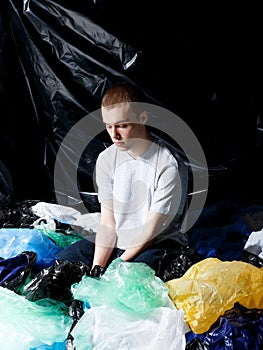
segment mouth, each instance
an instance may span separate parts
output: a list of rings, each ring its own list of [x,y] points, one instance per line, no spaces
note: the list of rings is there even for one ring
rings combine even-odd
[[[124,142],[114,142],[115,145],[119,147],[120,147],[124,146]]]

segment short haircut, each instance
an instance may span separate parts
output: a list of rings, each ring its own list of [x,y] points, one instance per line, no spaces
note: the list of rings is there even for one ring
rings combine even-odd
[[[137,112],[139,113],[143,111],[144,109],[140,104],[139,102],[143,102],[143,96],[140,90],[135,86],[131,84],[125,83],[119,83],[111,86],[105,93],[102,99],[101,105],[105,108],[113,108],[115,104],[126,103],[132,103],[132,109]]]

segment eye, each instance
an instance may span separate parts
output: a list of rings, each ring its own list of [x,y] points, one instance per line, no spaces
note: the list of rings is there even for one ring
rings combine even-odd
[[[128,124],[121,124],[117,126],[120,128],[127,128]]]

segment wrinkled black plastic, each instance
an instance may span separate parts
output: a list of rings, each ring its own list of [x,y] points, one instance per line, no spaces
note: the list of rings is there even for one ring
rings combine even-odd
[[[44,298],[49,298],[61,301],[65,303],[66,305],[70,305],[73,299],[72,294],[70,288],[73,283],[78,283],[84,275],[89,275],[90,271],[89,267],[81,263],[72,263],[65,260],[56,260],[54,265],[46,269],[42,269],[28,284],[26,284],[23,290],[23,294],[27,300],[35,301]]]
[[[83,306],[83,302],[78,300],[73,300],[69,308],[69,314],[72,318],[75,321],[79,320],[83,315],[84,313]]]
[[[2,207],[0,205],[0,228],[28,228],[33,227],[32,225],[38,218],[31,209],[31,206],[35,205],[38,201],[30,200],[29,201],[19,202],[12,202],[7,205]]]
[[[98,278],[101,277],[106,270],[106,268],[104,267],[99,266],[101,265],[96,265],[91,269],[90,273],[90,277]]]
[[[165,253],[162,257],[159,262],[159,267],[157,275],[165,282],[173,279],[182,277],[187,270],[194,264],[202,259],[200,255],[193,249],[189,247],[184,247],[180,246],[171,253]]]
[[[71,333],[73,329],[76,325],[79,320],[83,315],[84,313],[83,302],[75,299],[75,301],[74,299],[69,307],[69,315],[72,317],[73,321],[72,325],[69,331],[66,341],[66,350],[76,350],[76,348],[74,344],[74,338]]]
[[[0,5],[0,111],[6,111],[1,119],[0,132],[0,160],[6,164],[13,178],[14,194],[16,198],[55,200],[53,181],[54,162],[60,145],[68,131],[82,118],[99,107],[101,98],[106,88],[116,81],[128,81],[140,87],[150,102],[166,107],[177,114],[189,125],[204,147],[209,163],[218,170],[211,174],[211,196],[246,194],[260,199],[262,193],[256,192],[262,172],[251,172],[250,168],[259,170],[258,164],[262,151],[258,155],[255,143],[256,122],[262,113],[261,95],[258,91],[255,79],[260,81],[261,59],[258,48],[261,41],[260,21],[254,20],[252,26],[244,26],[241,17],[222,7],[203,7],[199,4],[185,7],[178,4],[141,1],[103,0],[99,1],[85,0],[1,0]],[[82,192],[92,191],[91,171],[97,151],[108,138],[104,134],[96,138],[95,150],[90,148],[80,163],[79,185]],[[70,204],[70,196],[66,187],[61,196]],[[76,150],[74,142],[67,146],[73,157]],[[79,138],[91,137],[80,132]],[[244,180],[251,183],[244,189]],[[243,17],[249,16],[247,6]]]
[[[251,264],[257,267],[262,268],[263,266],[263,258],[262,260],[259,256],[245,250],[243,250],[243,261]]]
[[[4,260],[0,260],[0,286],[7,288],[19,294],[23,288],[23,287],[27,280],[27,278],[31,277],[32,268],[36,261],[37,255],[35,252],[27,251],[29,252],[24,252],[14,257]]]
[[[184,349],[189,350],[209,350],[209,349],[201,340],[197,338],[194,338],[186,344],[186,348]]]

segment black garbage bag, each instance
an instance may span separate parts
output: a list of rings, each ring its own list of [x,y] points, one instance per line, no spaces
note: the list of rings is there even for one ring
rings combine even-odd
[[[39,217],[35,215],[31,209],[31,206],[35,205],[39,200],[27,200],[29,201],[17,202],[13,202],[3,207],[0,206],[0,228],[33,228],[33,224]]]
[[[197,338],[194,338],[186,344],[186,348],[184,349],[189,350],[209,350],[209,348],[202,342],[203,341]]]
[[[68,334],[66,341],[66,350],[76,350],[76,348],[74,344],[74,338],[71,333],[74,328],[79,320],[83,315],[84,313],[84,309],[83,302],[75,299],[75,301],[74,299],[69,307],[69,315],[72,317],[73,321],[72,325]]]
[[[90,277],[96,278],[100,278],[104,273],[106,271],[106,267],[103,267],[99,265],[95,265],[91,270],[90,273]]]
[[[179,246],[171,252],[165,252],[159,262],[159,266],[157,274],[159,278],[166,282],[173,279],[182,277],[187,270],[194,264],[202,260],[202,258],[193,248],[181,246]]]
[[[69,315],[72,317],[73,321],[72,325],[68,334],[66,341],[66,350],[76,350],[76,348],[74,344],[74,338],[72,334],[72,332],[79,320],[83,315],[84,313],[84,302],[80,301],[81,300],[74,299],[70,305],[69,308]],[[90,271],[89,276],[95,278],[100,278],[106,270],[106,268],[102,267],[99,265],[95,265]]]
[[[19,294],[20,293],[31,274],[32,270],[37,258],[37,254],[32,251],[26,251],[16,256],[11,258],[0,260],[0,286],[7,288]]]
[[[34,301],[45,298],[49,298],[63,302],[67,305],[70,305],[73,299],[71,291],[71,285],[74,283],[78,283],[84,275],[89,275],[91,269],[86,265],[80,262],[76,263],[73,263],[66,260],[56,260],[54,264],[48,268],[42,270],[27,284],[25,286],[23,290],[23,294],[25,298],[31,301]]]
[[[262,268],[263,266],[263,259],[262,259],[257,255],[250,252],[246,250],[243,250],[243,254],[242,261],[249,263],[257,267]]]

